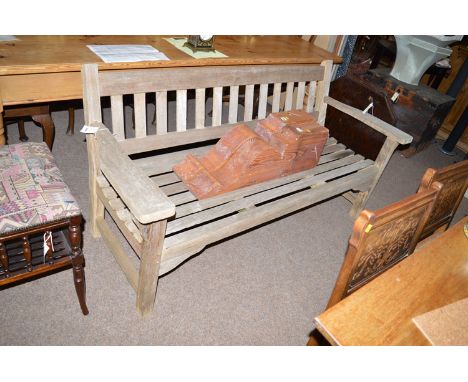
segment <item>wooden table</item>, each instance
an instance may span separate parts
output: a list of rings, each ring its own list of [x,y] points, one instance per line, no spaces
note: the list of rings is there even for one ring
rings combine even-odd
[[[80,71],[83,63],[98,63],[101,69],[112,69],[158,67],[180,67],[226,65],[279,64],[317,64],[326,59],[331,59],[336,63],[341,63],[341,58],[295,36],[215,36],[215,48],[229,57],[225,58],[195,59],[179,50],[160,36],[17,36],[19,40],[0,43],[0,113],[3,106],[18,105],[82,98],[81,78]],[[170,61],[153,61],[133,63],[121,63],[107,64],[87,48],[88,44],[150,44],[170,57]],[[0,117],[0,144],[4,143],[4,135],[2,121]]]
[[[463,233],[463,225],[468,222],[467,216],[450,229],[368,284],[315,318],[316,327],[332,344],[339,345],[429,345],[430,343],[413,322],[413,318],[468,297],[468,240]]]

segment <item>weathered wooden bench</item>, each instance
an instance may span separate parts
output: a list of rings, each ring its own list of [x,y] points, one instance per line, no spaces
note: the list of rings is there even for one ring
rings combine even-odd
[[[212,243],[337,195],[343,195],[353,203],[351,213],[354,217],[362,209],[396,147],[410,142],[412,138],[389,124],[328,97],[332,62],[327,60],[320,65],[267,65],[182,68],[158,68],[99,71],[96,64],[84,65],[82,70],[83,80],[85,124],[100,127],[96,134],[87,136],[89,165],[90,207],[88,226],[94,237],[103,237],[136,293],[137,310],[142,315],[151,312],[154,304],[158,277],[174,268]],[[322,124],[325,120],[327,105],[338,109],[365,123],[386,136],[386,140],[375,162],[362,157],[330,137],[317,166],[310,170],[244,188],[200,201],[194,197],[172,171],[172,166],[182,160],[187,153],[202,154],[237,122],[246,121],[249,126],[255,126],[256,121],[252,121],[255,89],[259,89],[258,106],[258,119],[266,118],[268,95],[272,93],[272,113],[279,110],[282,86],[286,88],[285,110],[304,108],[315,115]],[[105,219],[105,210],[110,215],[140,259],[140,266],[138,271]],[[123,95],[133,94],[135,130],[124,129],[124,108]],[[146,123],[146,93],[156,94],[156,130]],[[176,94],[176,131],[168,132],[168,91]],[[101,98],[109,96],[111,102],[112,132],[102,123]],[[211,126],[206,126],[205,112],[206,90],[213,88],[213,105]],[[195,94],[195,120],[187,122],[187,91]],[[228,123],[222,124],[223,90],[229,90]],[[245,94],[243,118],[238,119],[239,93]]]

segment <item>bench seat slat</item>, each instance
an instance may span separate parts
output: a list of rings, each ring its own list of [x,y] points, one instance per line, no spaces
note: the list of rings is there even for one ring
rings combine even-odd
[[[267,189],[264,191],[212,208],[171,221],[167,224],[166,234],[168,235],[232,213],[244,209],[253,207],[259,203],[263,203],[281,196],[302,190],[327,181],[362,169],[371,165],[373,162],[369,160],[362,160],[363,157],[357,155],[345,158],[348,165],[313,176],[309,176],[278,187]]]
[[[301,178],[308,175],[316,174],[336,168],[340,166],[340,162],[336,161],[336,160],[350,156],[354,154],[352,150],[342,150],[320,158],[319,165],[312,169],[304,172],[299,172],[285,177],[264,182],[246,187],[213,197],[199,201],[194,198],[192,203],[187,203],[188,197],[184,199],[185,205],[179,207],[176,211],[176,216],[180,217],[227,202],[262,191],[266,188],[272,188]],[[180,205],[182,200],[180,195],[176,201]],[[326,166],[323,164],[333,162]]]
[[[264,205],[246,210],[236,214],[172,236],[166,237],[163,250],[159,275],[166,273],[174,268],[191,256],[202,250],[206,245],[231,236],[303,208],[320,201],[340,194],[350,189],[362,187],[363,184],[368,184],[376,172],[375,166],[370,166],[354,174],[348,175],[333,181],[319,184],[312,189],[307,189]]]
[[[177,206],[191,202],[197,199],[191,192],[187,191],[188,192],[178,194],[170,197],[171,201]],[[338,153],[344,151],[345,146],[340,144],[338,145],[333,145],[335,150],[331,153]],[[321,163],[327,162],[331,159],[326,155],[320,158],[324,158]],[[278,181],[282,182],[289,177],[279,178]],[[352,150],[345,153],[348,155],[352,155],[353,154]],[[265,183],[261,183],[256,186],[261,188]],[[296,177],[300,177],[302,175],[296,175]],[[200,203],[205,203],[206,199]],[[229,192],[228,195],[232,195]],[[245,188],[240,189],[244,190]],[[219,196],[222,197],[222,195]],[[319,163],[320,165],[320,160]],[[227,194],[222,194],[225,195]]]

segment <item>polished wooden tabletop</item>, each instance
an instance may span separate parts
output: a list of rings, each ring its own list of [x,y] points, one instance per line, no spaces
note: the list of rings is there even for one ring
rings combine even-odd
[[[229,57],[195,59],[181,51],[163,38],[172,36],[17,36],[18,40],[0,43],[0,104],[7,106],[76,99],[82,98],[81,78],[80,71],[83,63],[98,63],[101,70],[154,67],[177,67],[231,65],[282,64],[320,64],[323,60],[330,59],[337,63],[341,62],[341,58],[295,36],[215,36],[214,47]],[[168,56],[170,60],[106,64],[86,46],[91,44],[149,44]]]
[[[215,36],[214,47],[229,57],[219,58],[195,59],[181,51],[163,38],[172,36],[58,36],[16,36],[18,40],[6,42],[0,42],[0,75],[6,75],[79,71],[83,63],[99,63],[101,69],[134,68],[153,66],[157,67],[258,64],[287,64],[296,63],[305,64],[314,63],[318,64],[325,59],[332,59],[336,63],[341,62],[341,58],[313,45],[297,36]],[[91,44],[149,44],[167,55],[170,61],[159,61],[132,63],[120,63],[108,64],[104,63],[92,52],[86,47]]]
[[[468,238],[464,235],[463,227],[468,221],[467,216],[443,234],[426,244],[407,258],[314,319],[318,329],[332,344],[339,345],[429,345],[430,343],[414,323],[413,318],[468,297]]]

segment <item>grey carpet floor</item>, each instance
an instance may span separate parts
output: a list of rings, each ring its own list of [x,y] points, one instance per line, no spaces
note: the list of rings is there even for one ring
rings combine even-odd
[[[74,290],[71,269],[0,291],[0,345],[304,345],[313,326],[313,318],[323,310],[333,286],[344,255],[353,223],[347,216],[350,205],[343,197],[337,197],[212,246],[159,280],[155,311],[145,319],[140,319],[135,310],[135,295],[103,241],[93,239],[86,228],[84,234],[84,251],[86,259],[87,297],[90,314],[86,317],[81,314]],[[435,141],[428,149],[408,159],[395,152],[367,206],[371,209],[380,208],[415,192],[425,169],[429,167],[441,167],[463,158],[460,151],[455,158],[444,156],[437,149]],[[86,220],[89,202],[86,147],[83,134],[78,132],[72,137],[65,135],[67,116],[66,111],[53,112],[57,131],[53,152],[68,184],[80,203]],[[27,122],[26,127],[31,140],[41,140],[40,129]],[[468,214],[468,200],[464,198],[454,221]],[[17,130],[15,125],[8,125],[9,143],[17,143]],[[82,110],[77,110],[76,121],[77,130],[83,123]]]

